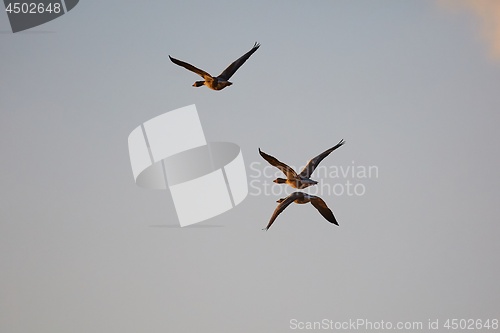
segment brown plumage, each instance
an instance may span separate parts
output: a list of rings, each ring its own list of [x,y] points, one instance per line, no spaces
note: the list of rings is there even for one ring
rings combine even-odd
[[[263,230],[268,230],[274,222],[279,214],[287,207],[293,202],[299,204],[305,204],[310,202],[320,213],[324,218],[333,224],[339,225],[333,213],[326,204],[320,197],[301,192],[295,192],[284,198],[280,199],[277,201],[279,204],[276,208],[272,215],[268,224]]]
[[[289,185],[294,188],[303,189],[309,186],[317,184],[318,183],[310,178],[312,174],[321,161],[325,158],[332,152],[341,146],[346,142],[342,139],[338,144],[315,157],[309,161],[302,171],[298,174],[290,167],[286,164],[280,161],[274,157],[263,152],[259,149],[259,153],[264,159],[277,168],[283,172],[287,178],[286,179],[280,178],[275,179],[274,182],[280,184],[284,183]]]
[[[216,90],[221,90],[228,86],[232,85],[232,82],[228,81],[230,78],[246,61],[261,45],[256,42],[250,51],[249,51],[232,63],[219,75],[215,77],[211,75],[205,71],[198,68],[190,64],[177,59],[173,58],[169,55],[170,60],[175,64],[183,67],[201,76],[205,81],[197,81],[192,85],[195,87],[199,87],[204,85],[211,89]]]

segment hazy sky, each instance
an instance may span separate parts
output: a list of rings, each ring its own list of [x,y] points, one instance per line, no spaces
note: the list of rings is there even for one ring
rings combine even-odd
[[[56,20],[24,32],[12,34],[6,13],[0,14],[0,271],[0,331],[12,333],[97,332],[284,332],[293,331],[290,321],[344,321],[360,319],[397,322],[439,320],[441,325],[449,318],[500,319],[500,242],[499,113],[500,97],[500,9],[497,1],[273,1],[221,2],[191,1],[187,3],[83,0],[71,11]],[[126,139],[134,128],[159,114],[192,104],[197,106],[207,141],[228,141],[241,145],[249,179],[254,182],[247,199],[233,210],[193,227],[180,228],[169,191],[144,190],[134,184]],[[376,166],[379,175],[369,178],[323,175],[312,177],[325,186],[361,184],[364,195],[325,193],[321,196],[334,212],[341,227],[328,224],[311,205],[292,205],[283,212],[268,232],[263,231],[280,195],[264,194],[274,176],[257,176],[266,164],[258,154],[259,148],[297,167],[343,138],[347,143],[321,162],[327,169]],[[263,45],[231,79],[235,84],[220,92],[190,86],[199,77],[169,62],[168,54],[216,74],[258,42]]]

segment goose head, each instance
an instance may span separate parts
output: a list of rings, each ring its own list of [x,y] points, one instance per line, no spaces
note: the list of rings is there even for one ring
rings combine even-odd
[[[275,179],[273,182],[279,184],[281,184],[286,183],[286,179],[280,178]]]

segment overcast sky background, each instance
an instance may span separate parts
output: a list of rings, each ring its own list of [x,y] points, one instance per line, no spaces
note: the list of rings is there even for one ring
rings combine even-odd
[[[248,1],[243,3],[192,1],[186,3],[82,0],[73,10],[58,19],[24,32],[11,34],[6,13],[0,14],[0,331],[12,333],[99,332],[289,332],[291,318],[301,321],[365,319],[373,321],[423,321],[452,318],[498,319],[500,306],[499,175],[500,8],[497,1],[313,1]],[[197,105],[207,141],[230,141],[241,146],[249,177],[257,177],[254,166],[265,167],[257,147],[296,167],[343,138],[346,143],[321,163],[326,166],[377,166],[379,176],[365,179],[320,177],[324,184],[361,183],[367,191],[361,196],[321,195],[339,220],[340,228],[327,223],[311,205],[292,205],[283,212],[268,232],[262,231],[275,208],[277,195],[251,195],[235,209],[193,227],[176,229],[178,221],[169,191],[144,190],[134,184],[127,148],[127,136],[138,125],[158,115],[191,104]],[[232,78],[234,85],[220,92],[190,86],[199,77],[169,62],[169,54],[217,75],[257,41],[262,46]],[[256,184],[262,188],[272,177],[259,177]]]

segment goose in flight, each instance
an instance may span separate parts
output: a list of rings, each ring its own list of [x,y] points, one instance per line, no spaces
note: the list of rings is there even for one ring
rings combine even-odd
[[[333,224],[339,225],[334,216],[332,211],[328,207],[326,204],[320,197],[301,192],[295,192],[284,198],[282,198],[277,201],[279,204],[276,208],[267,226],[263,230],[268,230],[274,222],[279,214],[288,206],[293,202],[297,204],[305,204],[310,202],[319,212],[324,218]]]
[[[219,75],[215,77],[204,71],[190,64],[171,57],[169,54],[170,60],[175,64],[183,67],[201,76],[205,80],[201,81],[197,81],[192,85],[195,87],[199,87],[204,85],[211,89],[216,90],[221,90],[228,86],[232,85],[232,82],[228,81],[233,74],[239,69],[254,52],[261,46],[256,41],[251,50],[246,53],[238,59],[232,63]]]
[[[318,184],[317,182],[309,178],[310,177],[320,162],[332,152],[341,146],[346,142],[342,139],[338,144],[315,157],[309,161],[302,171],[298,174],[290,167],[284,163],[279,161],[278,159],[263,152],[259,148],[259,152],[262,157],[268,162],[280,170],[286,175],[287,179],[279,178],[276,179],[272,182],[279,184],[287,184],[294,188],[303,189],[309,186]]]

